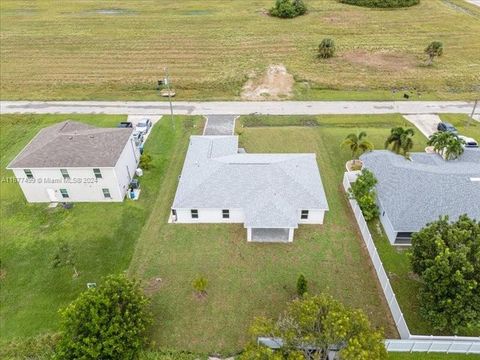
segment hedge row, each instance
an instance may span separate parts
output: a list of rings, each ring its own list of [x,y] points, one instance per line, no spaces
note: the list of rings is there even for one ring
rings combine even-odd
[[[342,3],[366,7],[375,8],[396,8],[407,7],[419,4],[421,0],[338,0]]]

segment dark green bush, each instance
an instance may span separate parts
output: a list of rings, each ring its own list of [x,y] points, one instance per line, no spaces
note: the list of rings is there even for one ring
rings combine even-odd
[[[351,184],[351,187],[349,191],[349,197],[357,200],[359,206],[366,221],[369,221],[379,216],[379,211],[378,207],[376,203],[376,198],[375,185],[377,184],[377,180],[372,172],[367,169],[363,169],[361,173],[357,178],[355,182]]]
[[[307,11],[307,9],[303,1],[304,0],[276,0],[275,6],[269,10],[269,15],[282,18],[293,18],[305,14]]]
[[[421,0],[338,0],[339,2],[347,4],[360,6],[374,8],[395,8],[408,7],[419,4]]]
[[[319,46],[318,53],[319,58],[324,58],[324,59],[333,57],[333,56],[335,52],[335,45],[334,40],[329,38],[324,38],[326,39],[323,39]]]

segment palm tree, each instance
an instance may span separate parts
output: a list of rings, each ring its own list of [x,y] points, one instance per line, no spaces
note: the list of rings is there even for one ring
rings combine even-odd
[[[408,153],[413,147],[413,142],[412,138],[415,132],[412,128],[407,128],[405,129],[402,127],[391,128],[391,132],[385,143],[385,149],[392,145],[392,150],[399,155],[401,151],[405,157]]]
[[[463,154],[465,141],[462,139],[455,136],[451,138],[451,139],[448,143],[446,148],[445,155],[446,160],[451,160],[456,159],[461,155]]]
[[[364,138],[368,135],[363,130],[361,132],[357,134],[353,133],[349,134],[341,143],[341,147],[348,147],[352,153],[352,157],[355,165],[355,160],[358,159],[358,156],[365,152],[374,150],[374,145],[369,141]]]
[[[427,145],[432,146],[433,146],[434,150],[439,153],[443,156],[443,153],[452,134],[449,132],[441,131],[437,131],[429,137],[429,140],[427,141]]]
[[[455,134],[450,132],[443,132],[439,131],[431,135],[427,143],[427,145],[434,147],[434,150],[447,160],[452,160],[458,158],[464,151],[463,146],[465,142]]]

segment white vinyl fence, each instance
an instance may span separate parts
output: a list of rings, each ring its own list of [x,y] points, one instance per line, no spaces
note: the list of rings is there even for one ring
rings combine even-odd
[[[364,217],[356,200],[349,199],[350,205],[355,217],[376,273],[391,312],[393,318],[401,339],[386,339],[386,346],[387,350],[393,352],[438,352],[453,353],[480,354],[480,337],[433,336],[413,335],[411,334],[395,295],[376,248]],[[350,183],[355,181],[359,172],[350,173],[346,172],[343,179],[343,187],[347,193],[350,187]]]

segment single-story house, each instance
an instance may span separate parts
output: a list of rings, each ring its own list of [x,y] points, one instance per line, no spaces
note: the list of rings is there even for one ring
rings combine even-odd
[[[238,136],[192,136],[172,207],[171,221],[177,223],[243,223],[247,231],[247,241],[276,242],[293,242],[294,229],[300,224],[322,224],[328,206],[317,163],[315,154],[248,154],[238,150]]]
[[[9,164],[6,168],[12,170],[28,202],[119,202],[123,200],[137,168],[140,154],[132,136],[133,128],[100,128],[74,121],[67,120],[45,128],[40,131]]]
[[[378,181],[376,186],[377,200],[380,211],[380,220],[391,244],[402,245],[407,245],[411,243],[412,233],[417,232],[429,223],[438,220],[440,216],[448,216],[450,220],[457,220],[460,215],[465,214],[476,220],[480,220],[480,149],[466,148],[463,154],[456,160],[445,161],[441,156],[435,153],[411,153],[411,160],[388,151],[373,151],[360,156],[365,168],[373,172]]]

